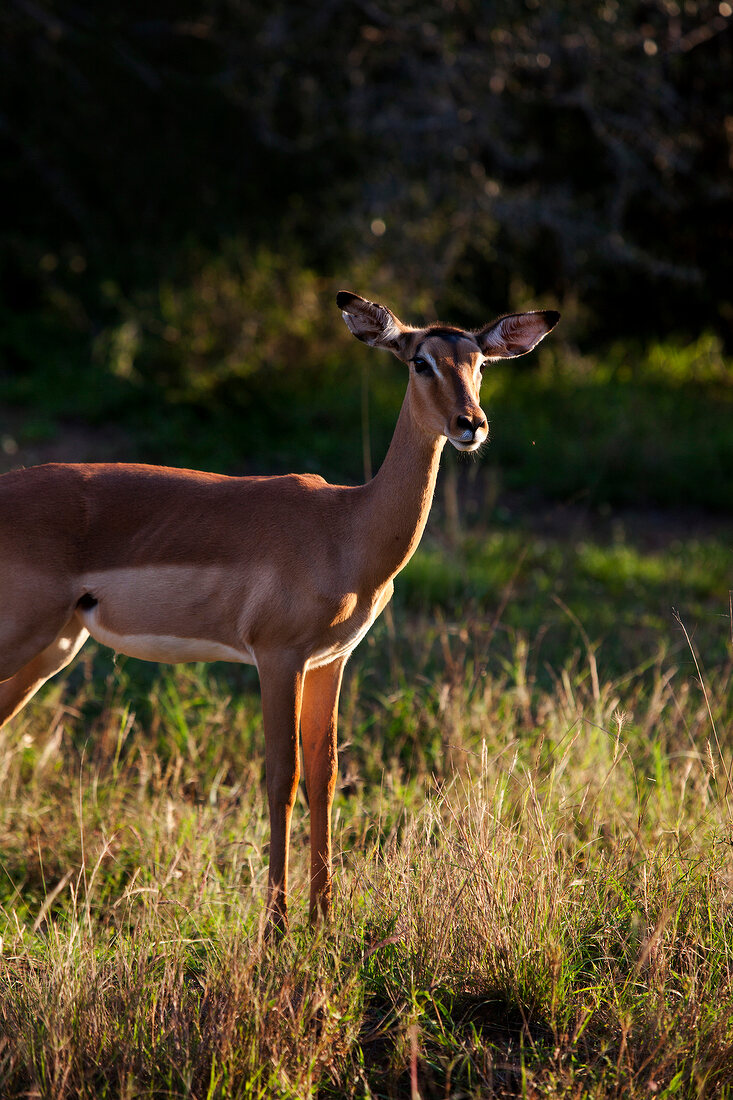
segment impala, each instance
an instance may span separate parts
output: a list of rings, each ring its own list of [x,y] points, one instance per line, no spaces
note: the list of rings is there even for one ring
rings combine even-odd
[[[311,819],[310,915],[328,914],[331,898],[330,812],[336,783],[338,698],[345,661],[391,598],[394,578],[416,550],[431,506],[441,453],[447,439],[460,451],[476,451],[488,437],[488,423],[478,401],[484,363],[527,353],[558,323],[554,310],[507,315],[474,332],[435,324],[421,329],[405,325],[386,307],[342,291],[336,301],[352,334],[369,345],[391,351],[410,368],[407,390],[390,447],[381,469],[369,483],[354,487],[332,486],[316,475],[241,477],[135,464],[49,464],[8,473],[0,478],[0,725],[11,719],[46,680],[70,662],[89,636],[126,655],[162,662],[226,660],[256,664],[261,682],[267,787],[271,833],[267,904],[270,926],[286,927],[289,828],[299,777],[300,733]]]

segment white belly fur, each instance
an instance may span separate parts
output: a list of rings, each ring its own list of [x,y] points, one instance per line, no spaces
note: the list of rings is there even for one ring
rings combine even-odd
[[[155,662],[174,663],[223,660],[242,663],[257,664],[254,655],[248,648],[240,650],[208,639],[147,634],[118,634],[98,624],[96,613],[97,607],[79,612],[86,628],[94,639],[118,652],[134,657]]]
[[[224,660],[242,663],[256,664],[253,653],[246,644],[234,647],[199,635],[205,633],[205,624],[196,622],[200,607],[215,606],[218,594],[226,587],[228,578],[225,569],[217,566],[150,566],[124,568],[87,574],[80,579],[84,589],[98,601],[97,605],[80,611],[82,620],[93,639],[121,653],[146,660],[169,663]],[[163,633],[160,615],[146,616],[146,607],[155,608],[168,605],[176,611],[178,633]],[[180,628],[187,616],[179,613],[191,601],[191,633],[184,636]],[[131,608],[140,608],[140,632],[133,633],[129,628],[135,621],[135,615],[119,614],[120,608],[127,612]],[[116,621],[124,621],[127,629],[114,629]],[[154,623],[158,629],[144,629]]]

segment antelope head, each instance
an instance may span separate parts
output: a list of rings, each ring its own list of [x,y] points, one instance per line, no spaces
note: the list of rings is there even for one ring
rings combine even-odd
[[[488,422],[479,402],[483,369],[488,362],[527,354],[555,327],[560,315],[555,311],[538,311],[502,316],[480,329],[471,331],[435,323],[421,329],[404,324],[386,307],[349,292],[339,292],[336,301],[350,330],[358,339],[372,346],[389,350],[410,367],[408,391],[414,418],[423,431],[434,437],[445,436],[458,451],[476,451],[488,437]]]

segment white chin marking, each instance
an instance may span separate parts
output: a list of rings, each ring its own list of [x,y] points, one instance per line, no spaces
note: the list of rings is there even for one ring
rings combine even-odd
[[[478,450],[484,440],[475,440],[469,443],[467,443],[455,440],[451,437],[448,438],[457,451],[466,452],[472,452]]]

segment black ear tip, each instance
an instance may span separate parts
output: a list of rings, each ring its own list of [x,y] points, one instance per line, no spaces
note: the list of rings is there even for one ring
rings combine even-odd
[[[544,315],[547,321],[551,328],[554,328],[560,319],[561,315],[558,311],[553,310],[545,311]]]
[[[342,310],[347,308],[349,304],[358,299],[358,296],[350,292],[340,291],[336,297],[336,304]]]

